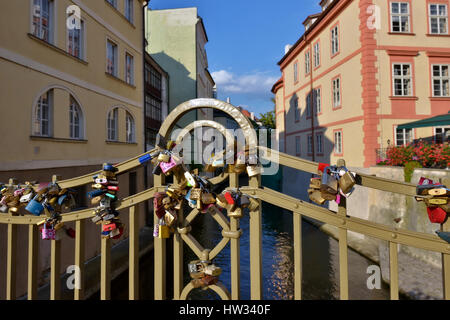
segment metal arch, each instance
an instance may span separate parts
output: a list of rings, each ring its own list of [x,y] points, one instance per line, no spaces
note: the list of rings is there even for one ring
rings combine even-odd
[[[218,294],[222,300],[231,300],[231,295],[227,288],[220,282],[217,283],[217,284],[206,287],[212,290]],[[186,300],[189,294],[194,288],[193,284],[190,281],[185,287],[182,292],[180,296],[180,300]]]
[[[203,108],[217,109],[226,113],[232,117],[238,124],[243,131],[246,141],[249,146],[252,153],[256,152],[257,142],[257,137],[252,125],[248,118],[244,116],[240,110],[231,104],[215,99],[209,98],[200,98],[187,101],[179,105],[173,110],[170,113],[160,127],[159,134],[166,138],[177,122],[183,115],[192,110]]]

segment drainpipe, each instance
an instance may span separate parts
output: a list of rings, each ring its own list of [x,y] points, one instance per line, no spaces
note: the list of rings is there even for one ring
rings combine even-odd
[[[310,99],[311,123],[311,130],[312,144],[311,142],[312,148],[312,161],[315,162],[315,149],[314,122],[314,118],[315,104],[313,88],[313,62],[312,64],[313,56],[312,45],[306,34],[305,39],[305,40],[309,48],[310,56],[309,62],[310,74],[310,93],[309,91]]]
[[[142,77],[143,99],[143,115],[144,147],[144,152],[148,152],[146,143],[147,139],[146,123],[145,104],[145,98],[146,94],[145,89],[145,65],[146,61],[145,57],[146,51],[146,24],[145,24],[148,7],[150,0],[144,1],[144,5],[142,11],[142,29],[143,53],[142,58],[143,62],[142,67],[142,71],[143,79]],[[149,225],[153,224],[153,221],[148,221],[152,219],[148,219],[149,213],[149,209],[148,200],[145,203],[145,225]],[[148,190],[148,167],[146,163],[144,166],[144,188]]]

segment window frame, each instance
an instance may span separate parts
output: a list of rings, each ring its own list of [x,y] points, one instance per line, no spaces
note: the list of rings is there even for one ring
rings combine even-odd
[[[333,131],[334,144],[333,151],[335,156],[342,156],[343,154],[343,131],[342,129],[338,129]],[[337,134],[339,137],[339,139],[337,139]],[[338,146],[340,147],[338,151]],[[339,141],[339,143],[336,142]]]
[[[450,131],[450,126],[442,126],[438,127],[433,127],[433,141],[436,143],[442,143],[446,141],[445,136],[446,136],[445,132],[448,131]],[[439,134],[443,134],[442,141],[443,142],[438,142],[436,138],[437,136],[437,129],[441,129],[443,132]]]
[[[338,54],[340,53],[340,36],[339,23],[336,23],[330,30],[330,40],[331,52],[331,56],[332,58]],[[336,31],[336,32],[333,31],[337,30]],[[337,46],[337,50],[336,48]]]
[[[46,42],[54,45],[56,37],[55,33],[56,15],[55,17],[56,7],[55,9],[56,4],[54,0],[30,0],[30,9],[31,13],[30,26],[30,34]],[[39,2],[39,7],[42,8],[43,1],[48,2],[48,19],[47,34],[48,40],[41,36],[42,32],[42,21],[41,10],[39,13],[39,31],[36,35],[36,29],[34,26],[34,19],[36,11],[35,8],[35,1]]]
[[[119,114],[119,108],[115,107],[108,112],[107,119],[107,140],[115,142],[119,141],[119,132],[118,128]],[[114,122],[114,126],[111,125],[113,120]],[[113,117],[111,118],[110,116],[112,113]],[[114,137],[112,137],[112,133],[114,133]]]
[[[134,61],[134,56],[132,55],[127,51],[125,53],[125,71],[124,69],[125,82],[130,85],[134,85],[135,84],[135,80],[134,78],[135,74],[134,69],[135,68]],[[130,83],[128,80],[128,57],[132,58],[131,59],[130,78]]]
[[[298,61],[295,61],[294,66],[293,64],[294,71],[294,75],[293,73],[294,79],[294,83],[298,82],[299,78],[298,80]]]
[[[313,154],[313,138],[312,134],[308,134],[307,137],[307,154],[308,156]]]
[[[318,41],[314,44],[313,49],[313,54],[314,68],[316,68],[320,67],[321,63],[321,58],[320,45],[320,41]]]
[[[390,27],[390,32],[392,33],[407,34],[412,33],[411,16],[411,6],[409,2],[405,1],[390,1],[389,4]],[[408,25],[408,29],[407,31],[403,31],[401,30],[402,26],[401,25],[402,19],[400,18],[405,16],[409,17],[407,21]],[[394,21],[393,17],[396,16],[400,17],[399,21],[399,25],[400,31],[393,31],[393,26]],[[402,14],[401,11],[401,4],[406,4],[408,9],[408,13],[406,14]],[[399,13],[393,13],[393,4],[399,4]]]
[[[84,137],[84,122],[83,113],[81,107],[74,97],[70,95],[69,106],[69,136],[71,139],[78,140],[82,140]],[[75,129],[75,125],[71,122],[73,122],[73,113],[77,112],[79,118],[78,129],[79,135],[76,137],[74,133]],[[72,110],[75,109],[77,110]]]
[[[117,42],[107,37],[106,42],[106,73],[112,76],[117,77],[119,76],[119,56],[118,58],[119,51],[119,47]],[[113,51],[114,55],[114,63],[113,67],[115,72],[113,73],[109,72],[108,67],[109,69],[109,46],[107,46],[111,43],[113,45],[113,49],[116,48]]]
[[[448,8],[449,10],[447,3],[427,3],[428,7],[428,22],[429,34],[432,35],[449,35],[449,24],[448,26],[449,20],[449,15]],[[439,23],[441,19],[445,19],[446,21],[446,31],[441,33],[440,29],[440,25]],[[437,22],[438,32],[433,32],[432,25],[432,20],[433,18],[437,19]],[[439,13],[439,6],[444,6],[446,11],[446,15],[442,17]],[[437,15],[432,15],[431,12],[431,6],[437,6]]]
[[[314,95],[313,93],[314,106],[315,114],[318,115],[322,114],[322,96],[321,87],[316,87],[318,88],[313,89]]]
[[[307,50],[305,53],[305,76],[309,75],[311,71],[311,55],[310,50]]]
[[[333,110],[336,109],[338,109],[342,107],[342,82],[341,77],[340,75],[332,79],[332,102]],[[338,82],[338,91],[336,91],[336,86],[335,84],[337,80]],[[336,99],[337,95],[339,99],[338,102],[340,103],[336,104],[336,101],[337,103]]]
[[[132,24],[134,24],[134,0],[124,0],[124,15],[127,20]],[[128,14],[130,14],[129,18],[128,15]],[[129,6],[130,5],[132,6]]]
[[[316,136],[316,153],[319,155],[323,155],[324,151],[323,150],[323,133],[317,133]]]
[[[85,25],[86,25],[84,20],[82,19],[80,22],[80,29],[79,50],[79,56],[75,55],[74,54],[70,52],[70,32],[77,29],[68,29],[66,25],[66,29],[67,31],[66,34],[66,42],[67,44],[66,49],[68,53],[72,56],[77,58],[81,60],[85,60],[86,54],[86,42],[85,38],[87,33],[86,34]]]
[[[414,93],[413,86],[413,67],[412,63],[408,62],[392,62],[392,94],[395,97],[413,97]],[[405,78],[409,78],[410,82],[409,83],[409,94],[405,95],[403,91],[404,89],[404,82]],[[397,94],[395,84],[396,84],[396,80],[399,80],[400,78],[401,82],[402,94],[400,95]],[[410,69],[410,73],[409,76],[404,76],[403,73],[403,69],[405,65],[408,65]],[[395,65],[401,65],[401,75],[395,75]]]
[[[296,156],[300,156],[301,154],[301,136],[295,136],[295,146]]]
[[[402,130],[403,138],[402,137],[403,143],[404,144],[400,145],[398,143],[398,134],[397,130],[399,130],[397,125],[395,125],[394,128],[394,142],[396,147],[399,146],[405,146],[414,141],[415,137],[415,131],[413,128],[409,129],[399,129]],[[410,138],[411,137],[409,142],[406,142],[406,130],[410,130],[411,134]]]
[[[294,100],[294,104],[295,118],[295,122],[299,122],[300,120],[300,111],[298,102],[299,100],[297,96]]]
[[[34,107],[33,114],[33,124],[32,133],[34,136],[47,137],[53,137],[53,111],[54,93],[53,89],[49,89],[40,95]],[[47,103],[44,105],[47,109],[47,118],[43,120],[43,106],[42,99],[44,95],[47,95]],[[47,132],[43,134],[43,122],[47,122]],[[37,125],[39,128],[39,133],[36,129]],[[39,112],[39,115],[36,114]]]
[[[136,141],[136,132],[135,121],[133,117],[130,112],[126,111],[125,118],[125,125],[126,125],[125,129],[126,135],[126,142],[129,143],[135,143]]]
[[[432,97],[445,98],[446,98],[450,97],[450,62],[449,64],[443,63],[432,63],[431,66],[431,85]],[[436,95],[435,92],[435,81],[438,80],[440,84],[439,85],[440,95]],[[440,75],[435,77],[434,72],[434,68],[435,66],[439,66],[439,71]],[[447,91],[447,95],[444,95],[444,81],[447,81],[448,85]],[[446,66],[448,75],[447,76],[443,76],[442,67]]]

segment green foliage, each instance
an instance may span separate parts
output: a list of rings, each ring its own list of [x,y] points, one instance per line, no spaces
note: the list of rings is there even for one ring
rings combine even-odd
[[[411,179],[415,168],[421,168],[423,167],[420,162],[416,161],[410,161],[405,164],[404,171],[405,182],[411,182]]]
[[[269,111],[263,114],[260,113],[260,120],[264,127],[272,129],[275,129],[276,124],[275,119],[275,111],[273,110],[271,111]]]

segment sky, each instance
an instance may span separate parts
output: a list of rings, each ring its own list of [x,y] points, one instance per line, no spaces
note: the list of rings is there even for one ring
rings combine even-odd
[[[229,96],[233,105],[242,106],[257,116],[261,113],[273,110],[274,106],[271,100],[272,95],[271,90],[274,83],[282,76],[277,62],[283,57],[286,44],[294,44],[304,32],[304,27],[302,23],[308,15],[320,12],[319,0],[281,0],[277,1],[261,0],[151,0],[149,6],[151,10],[194,7],[198,7],[198,14],[203,20],[209,41],[205,46],[208,58],[209,70],[216,82],[219,100],[225,101]]]

